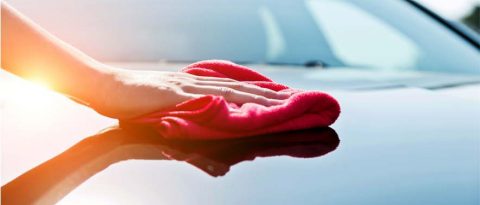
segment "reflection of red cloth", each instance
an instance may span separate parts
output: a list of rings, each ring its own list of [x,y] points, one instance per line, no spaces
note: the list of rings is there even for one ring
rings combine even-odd
[[[259,157],[264,157],[287,156],[299,158],[315,158],[326,154],[336,149],[340,141],[335,131],[330,128],[316,128],[299,131],[285,132],[265,135],[261,135],[254,137],[228,140],[206,141],[165,140],[164,142],[167,148],[161,150],[167,158],[174,160],[184,161],[200,169],[213,176],[222,176],[226,174],[232,166],[245,161],[252,161]],[[134,137],[139,138],[141,135],[135,134]],[[155,139],[151,136],[150,139]]]
[[[222,97],[209,95],[186,101],[177,105],[172,109],[155,112],[132,120],[131,122],[153,126],[163,137],[175,139],[190,139],[203,140],[236,138],[283,131],[304,129],[314,127],[325,127],[330,125],[339,117],[340,109],[338,102],[328,94],[317,91],[303,91],[291,89],[286,86],[274,82],[268,78],[246,67],[225,61],[210,60],[194,63],[182,70],[184,72],[200,76],[209,76],[229,78],[245,82],[276,91],[284,91],[292,94],[283,104],[269,107],[253,103],[247,103],[240,105],[229,103]]]

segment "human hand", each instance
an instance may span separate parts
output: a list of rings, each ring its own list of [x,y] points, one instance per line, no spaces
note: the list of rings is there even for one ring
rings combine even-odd
[[[289,95],[274,92],[266,89],[227,79],[194,76],[189,74],[173,72],[145,71],[134,71],[113,68],[99,62],[57,38],[6,4],[2,1],[1,12],[1,48],[2,52],[1,67],[10,72],[26,79],[33,77],[42,79],[50,84],[52,89],[69,96],[77,101],[87,104],[98,112],[107,116],[122,119],[128,119],[159,110],[170,108],[183,101],[209,94],[224,96],[227,101],[241,104],[247,102],[254,102],[268,106],[277,104]]]
[[[120,119],[128,119],[159,110],[170,108],[177,104],[192,98],[197,98],[209,94],[222,96],[229,102],[240,104],[251,102],[269,106],[281,104],[283,100],[290,96],[286,93],[276,92],[268,89],[230,79],[222,78],[197,76],[185,73],[175,72],[153,71],[141,71],[116,69],[112,77],[103,82],[100,98],[91,106],[100,113],[107,116]]]

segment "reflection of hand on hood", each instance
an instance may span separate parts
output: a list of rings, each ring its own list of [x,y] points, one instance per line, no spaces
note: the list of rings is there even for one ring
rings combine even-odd
[[[288,156],[304,158],[317,157],[325,154],[335,149],[339,145],[339,140],[334,130],[330,128],[325,128],[275,134],[234,140],[216,141],[173,141],[165,140],[149,129],[130,127],[126,128],[114,127],[105,130],[94,136],[86,138],[61,154],[45,162],[23,174],[2,187],[2,204],[53,204],[57,202],[86,180],[113,164],[121,161],[134,159],[147,160],[172,160],[185,161],[213,176],[223,176],[229,171],[231,166],[246,160],[253,160],[257,157]]]

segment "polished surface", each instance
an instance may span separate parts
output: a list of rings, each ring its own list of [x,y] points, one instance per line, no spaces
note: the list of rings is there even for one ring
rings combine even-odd
[[[63,173],[74,173],[69,180],[59,180],[63,186],[53,186],[37,196],[56,196],[61,204],[373,204],[478,204],[480,200],[480,107],[477,102],[418,88],[403,88],[368,91],[334,91],[330,92],[342,103],[342,113],[339,119],[333,126],[341,141],[336,150],[324,156],[302,159],[289,156],[263,157],[230,166],[234,161],[218,163],[219,159],[209,160],[206,167],[199,169],[172,152],[152,153],[145,149],[134,146],[127,152],[123,151],[129,146],[123,146],[119,153],[136,153],[128,156],[112,155],[109,150],[117,146],[113,143],[93,149],[87,155],[69,156],[72,164],[77,164],[78,169],[61,169],[67,162],[56,165],[49,172],[51,177],[61,179]],[[90,139],[102,129],[116,124],[115,120],[103,117],[88,109],[64,97],[14,78],[3,73],[1,85],[2,161],[2,185],[6,185],[24,177],[36,169],[69,153],[64,151]],[[315,85],[302,83],[303,76],[286,73],[290,76],[276,76],[290,86],[306,89],[316,89]],[[130,159],[144,159],[142,151],[152,154],[155,159],[165,158],[165,153],[171,158],[179,157],[180,161],[172,160],[123,160]],[[48,186],[48,178],[40,178],[27,182],[37,186]],[[208,174],[210,164],[220,173],[218,178]],[[242,157],[241,149],[227,148],[234,154]],[[112,156],[118,156],[110,163],[97,163]],[[35,195],[33,191],[21,191],[23,197]],[[193,150],[184,149],[181,153]],[[200,168],[204,165],[200,159]]]
[[[330,128],[311,129],[307,130],[274,134],[241,139],[218,141],[179,141],[163,140],[157,133],[150,129],[135,127],[116,126],[107,129],[96,135],[85,139],[73,146],[63,153],[25,173],[2,187],[2,204],[52,204],[57,202],[75,188],[82,183],[99,172],[112,165],[127,160],[171,160],[184,161],[210,175],[214,177],[223,176],[228,173],[230,167],[244,161],[251,161],[258,157],[289,156],[299,158],[312,158],[321,156],[334,150],[339,145],[339,140],[334,130]]]

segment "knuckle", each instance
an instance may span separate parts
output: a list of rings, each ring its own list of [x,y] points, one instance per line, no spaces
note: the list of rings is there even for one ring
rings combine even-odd
[[[220,90],[221,95],[226,96],[224,97],[229,97],[233,95],[234,94],[234,90],[230,88],[226,87],[221,87]]]
[[[190,92],[190,93],[195,91],[196,89],[196,87],[190,84],[181,84],[183,85],[179,87],[185,92]]]
[[[273,93],[269,90],[264,88],[261,88],[261,91],[262,95],[267,96],[267,95],[271,95]]]
[[[254,95],[253,98],[255,102],[263,103],[267,102],[267,98],[263,97],[264,96]]]
[[[170,85],[181,87],[184,83],[181,81],[177,79],[169,79],[165,81],[167,82],[165,83],[168,83]]]
[[[195,79],[187,77],[188,76],[180,76],[176,77],[177,82],[178,81],[187,82],[193,82]]]
[[[240,89],[246,88],[246,86],[240,83],[233,83],[231,86],[231,88],[239,90],[237,89]]]

